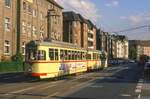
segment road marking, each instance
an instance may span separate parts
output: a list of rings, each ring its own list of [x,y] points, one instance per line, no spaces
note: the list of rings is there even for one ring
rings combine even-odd
[[[141,89],[136,89],[135,92],[137,93],[141,93]]]
[[[6,80],[13,78],[11,77],[6,77],[8,78],[2,78]]]
[[[137,89],[142,89],[142,86],[140,85],[135,88]]]
[[[97,85],[93,85],[89,87],[93,88],[103,88],[105,86]]]
[[[43,84],[31,87],[30,87],[23,89],[11,92],[7,93],[9,94],[13,94],[20,93],[26,91],[27,91],[41,87],[44,88],[42,87],[46,88],[49,88],[57,85],[53,85],[49,86],[47,85],[52,84],[51,82],[49,83]],[[64,81],[59,81],[61,82],[56,82],[59,83]],[[44,87],[45,86],[47,87]]]
[[[137,86],[143,86],[143,83],[138,83]]]
[[[12,94],[18,93],[22,92],[36,88],[36,87],[30,87],[28,88],[19,90],[11,92],[9,93]],[[38,87],[40,86],[36,86]]]
[[[138,99],[141,99],[141,94],[139,94],[138,97]]]
[[[42,98],[45,99],[50,99],[50,97],[57,96],[55,95],[59,94],[59,92],[56,92],[52,94],[47,96],[48,97]]]
[[[129,94],[121,94],[121,96],[126,97],[131,97],[131,95]]]
[[[139,79],[138,83],[136,87],[135,93],[139,93],[138,94],[137,98],[134,99],[141,99],[141,94],[144,81],[143,79]]]
[[[53,87],[57,85],[49,85],[51,86],[44,87],[39,89],[42,90],[47,89]]]

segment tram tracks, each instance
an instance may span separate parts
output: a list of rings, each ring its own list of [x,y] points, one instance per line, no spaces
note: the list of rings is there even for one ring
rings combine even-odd
[[[101,72],[97,72],[96,75],[92,72],[93,73],[88,73],[76,76],[72,76],[64,79],[55,81],[50,81],[49,83],[49,80],[36,82],[32,82],[28,83],[26,82],[18,84],[17,83],[15,84],[9,84],[10,87],[4,92],[2,90],[0,96],[5,96],[3,97],[12,96],[17,96],[17,98],[15,99],[20,99],[21,95],[23,97],[34,97],[34,98],[31,99],[35,99],[35,97],[36,96],[43,97],[41,98],[47,99],[45,98],[50,99],[48,98],[59,94],[60,96],[63,92],[63,95],[66,94],[70,93],[76,90],[78,90],[84,87],[90,85],[88,84],[92,84],[90,82],[101,75],[102,77]]]

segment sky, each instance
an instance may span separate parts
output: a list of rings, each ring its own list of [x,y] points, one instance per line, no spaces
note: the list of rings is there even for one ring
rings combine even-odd
[[[64,8],[64,11],[74,11],[81,14],[86,18],[87,18],[93,21],[93,22],[97,27],[102,29],[104,31],[109,32],[111,33],[130,28],[132,28],[145,25],[150,25],[150,0],[54,0]],[[122,34],[127,36],[129,39],[136,40],[150,40],[150,27],[147,27],[131,31],[118,33],[118,34]]]

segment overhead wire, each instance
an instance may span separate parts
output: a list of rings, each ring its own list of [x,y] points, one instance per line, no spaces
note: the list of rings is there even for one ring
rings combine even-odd
[[[131,31],[143,28],[149,28],[149,32],[150,30],[150,25],[142,25],[144,26],[133,27],[135,28],[130,28],[118,31],[112,32],[113,33],[118,33]]]

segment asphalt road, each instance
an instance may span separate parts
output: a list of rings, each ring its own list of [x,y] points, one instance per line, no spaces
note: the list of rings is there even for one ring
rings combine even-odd
[[[115,66],[107,68],[103,70],[94,72],[87,73],[80,75],[74,76],[70,76],[57,79],[51,79],[39,81],[38,80],[25,77],[22,73],[4,74],[0,74],[0,99],[134,99],[139,98],[139,94],[137,93],[136,92],[137,85],[142,75],[142,71],[141,67],[136,65],[137,64],[127,64],[125,65]]]

